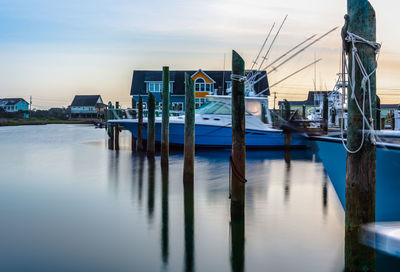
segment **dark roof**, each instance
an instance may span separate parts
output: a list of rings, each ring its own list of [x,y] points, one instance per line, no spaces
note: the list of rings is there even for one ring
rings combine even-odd
[[[146,94],[146,81],[162,81],[162,71],[138,70],[134,70],[133,73],[131,89],[131,95]],[[181,70],[179,71],[170,71],[170,82],[174,81],[173,87],[172,94],[179,95],[184,95],[185,93],[184,76],[186,72],[191,76],[200,70]],[[227,88],[226,81],[231,81],[231,71],[224,71],[202,71],[210,77],[216,82],[214,88],[214,89],[218,89],[218,94],[221,94],[223,84],[223,80],[225,81],[224,86],[224,92]],[[263,76],[266,76],[254,86],[256,94],[257,93],[261,92],[268,88],[268,80],[265,71],[262,71],[260,75],[257,76],[255,80],[259,79]],[[268,95],[270,94],[269,90],[264,92],[264,95]]]
[[[76,95],[71,105],[72,106],[96,106],[98,99],[102,97],[99,95]]]
[[[317,94],[324,94],[325,96],[328,95],[329,92],[332,92],[330,91],[309,91],[307,100],[310,101],[314,101],[314,95]]]
[[[307,106],[314,105],[314,101],[310,101],[306,100],[307,101],[288,101],[290,105],[295,106],[301,106],[305,105]],[[283,101],[279,101],[278,104],[278,106],[282,105],[284,103]]]
[[[382,104],[380,105],[381,109],[398,109],[400,105],[400,104]]]
[[[27,103],[29,102],[27,102],[22,98],[3,98],[5,99],[0,99],[0,101],[4,103],[6,105],[14,105],[21,101],[22,102],[29,104]]]

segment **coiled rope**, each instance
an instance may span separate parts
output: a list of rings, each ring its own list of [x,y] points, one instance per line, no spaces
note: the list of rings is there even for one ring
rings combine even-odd
[[[360,151],[364,145],[365,139],[365,125],[367,125],[371,137],[371,141],[375,146],[376,142],[376,134],[374,128],[374,123],[372,107],[371,92],[371,86],[370,77],[375,74],[377,69],[377,64],[371,73],[368,73],[365,68],[358,53],[358,50],[356,46],[357,43],[363,43],[368,45],[375,50],[375,55],[378,55],[381,47],[381,44],[374,42],[369,41],[351,32],[347,32],[347,37],[346,35],[345,41],[352,44],[351,56],[352,60],[352,67],[351,76],[346,60],[345,54],[345,50],[343,47],[342,52],[344,56],[344,65],[347,72],[349,78],[349,82],[351,89],[351,99],[355,101],[357,107],[362,116],[363,120],[362,129],[362,137],[360,145],[356,150],[350,150],[345,143],[343,133],[343,121],[341,127],[341,133],[342,143],[347,152],[354,154]],[[361,87],[363,99],[362,102],[362,106],[361,108],[355,95],[355,89],[356,85],[355,78],[355,65],[357,64],[362,74],[363,78],[361,82]],[[366,94],[369,98],[369,120],[365,115]]]
[[[242,184],[247,183],[247,179],[241,175],[241,174],[236,167],[233,161],[232,155],[230,156],[229,165],[229,199],[231,199],[231,186],[232,174],[236,177],[238,178],[239,182],[244,183]]]

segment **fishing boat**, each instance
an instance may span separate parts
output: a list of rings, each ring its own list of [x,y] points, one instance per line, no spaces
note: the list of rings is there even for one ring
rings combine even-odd
[[[400,197],[400,185],[398,173],[398,169],[400,160],[400,146],[399,141],[390,143],[385,141],[377,142],[376,149],[376,212],[376,221],[400,221]],[[318,157],[322,162],[331,180],[343,208],[345,209],[345,196],[346,174],[346,151],[343,145],[341,137],[312,137],[312,141],[317,151]],[[382,136],[385,134],[392,134],[394,133],[377,133]]]
[[[210,95],[206,97],[208,102],[195,111],[195,144],[197,148],[231,148],[232,144],[232,130],[231,123],[232,121],[231,96]],[[268,97],[249,96],[245,98],[245,104],[246,148],[281,148],[285,146],[285,136],[282,130],[273,128],[268,108]],[[169,136],[169,143],[173,146],[184,146],[184,128],[185,118],[182,114],[181,116],[170,117]],[[131,132],[133,137],[137,138],[138,132],[138,119],[118,119],[107,121],[111,124],[118,124]],[[290,145],[291,148],[303,148],[307,147],[308,141],[301,135],[293,134]],[[155,122],[155,143],[161,143],[161,125],[162,121],[161,117],[156,117]],[[147,140],[147,118],[143,119],[143,140]]]

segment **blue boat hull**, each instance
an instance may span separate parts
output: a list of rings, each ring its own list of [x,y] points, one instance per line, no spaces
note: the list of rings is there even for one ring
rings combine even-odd
[[[376,150],[376,221],[400,221],[400,181],[398,172],[400,165],[400,150],[389,148],[378,147]],[[322,162],[330,178],[344,209],[345,209],[345,195],[346,173],[346,152],[341,142],[315,141],[319,158]]]
[[[211,148],[231,148],[232,144],[232,131],[231,127],[224,127],[205,125],[196,125],[195,130],[195,143],[196,147]],[[278,131],[263,131],[246,129],[246,147],[251,148],[279,148],[284,147],[284,134]],[[169,131],[169,139],[170,145],[179,146],[184,146],[184,124],[170,124]],[[305,148],[309,144],[307,139],[299,135],[292,135],[291,146],[293,148]],[[129,130],[136,139],[137,136],[137,123],[124,122],[124,123],[113,122],[125,127],[125,129]],[[155,132],[155,140],[157,144],[161,141],[161,123],[156,123]],[[147,124],[143,124],[143,140],[147,140]]]

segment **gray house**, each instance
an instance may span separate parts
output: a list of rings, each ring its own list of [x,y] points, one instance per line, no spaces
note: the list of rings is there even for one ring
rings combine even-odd
[[[106,106],[103,101],[100,95],[76,95],[70,106],[71,114],[71,118],[103,118],[105,112]]]

